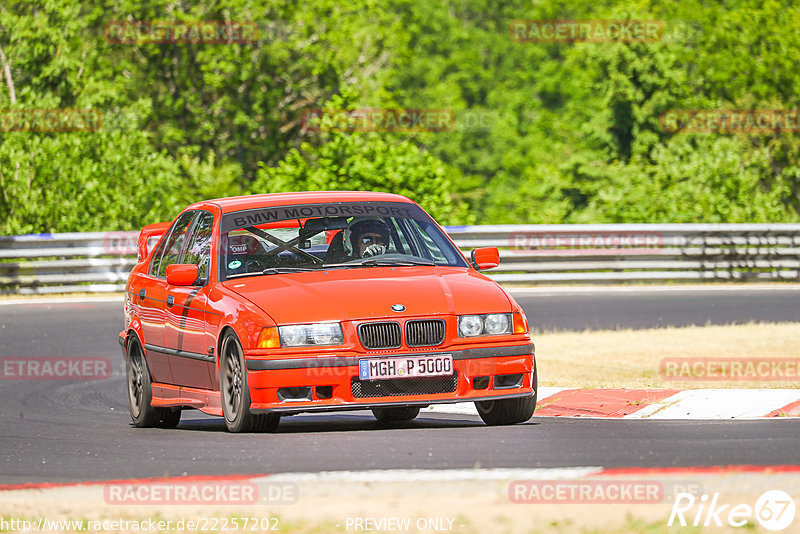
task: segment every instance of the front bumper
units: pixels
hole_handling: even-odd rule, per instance
[[[369,408],[402,405],[421,405],[527,397],[535,393],[532,387],[535,370],[534,344],[529,342],[524,344],[447,349],[425,352],[404,352],[388,354],[344,354],[309,357],[267,358],[250,356],[245,352],[248,381],[251,398],[251,411],[258,413],[273,412],[282,413]],[[453,358],[454,375],[450,377],[406,378],[361,381],[358,377],[359,360],[369,358],[408,356],[431,356],[437,354],[450,354]]]

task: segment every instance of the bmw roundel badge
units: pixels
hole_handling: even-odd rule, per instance
[[[404,305],[400,304],[395,304],[391,306],[391,309],[396,312],[401,312],[406,310],[406,308]]]

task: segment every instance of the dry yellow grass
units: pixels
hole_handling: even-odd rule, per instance
[[[199,525],[229,525],[212,531],[239,532],[276,532],[284,534],[342,534],[367,531],[354,525],[356,519],[408,518],[409,528],[379,528],[373,522],[371,531],[383,533],[518,534],[606,534],[629,533],[667,534],[709,532],[716,534],[735,534],[767,531],[758,527],[754,516],[748,516],[749,524],[743,528],[728,526],[727,516],[735,504],[753,504],[767,490],[780,490],[795,496],[800,489],[800,476],[795,473],[733,473],[722,470],[718,473],[700,474],[628,474],[617,476],[590,476],[567,480],[573,483],[628,483],[638,480],[649,485],[655,483],[663,487],[663,501],[656,503],[632,503],[584,504],[559,502],[533,503],[515,503],[509,497],[509,485],[520,476],[509,472],[507,479],[427,480],[346,480],[335,475],[289,481],[298,497],[295,504],[199,505],[113,505],[108,503],[103,485],[85,485],[5,491],[0,502],[0,516],[8,525],[14,517],[32,521],[31,530],[35,530],[39,519],[85,521],[83,529],[50,530],[54,532],[93,532],[92,523],[106,519],[108,526],[97,532],[167,532],[178,534],[205,532]],[[720,494],[717,509],[727,508],[719,517],[722,525],[703,529],[667,526],[676,493],[688,485],[708,495]],[[169,521],[170,528],[159,530],[152,527],[113,529],[111,521],[140,521],[146,525],[151,518],[156,523]],[[269,482],[275,477],[265,477],[256,482],[263,497],[269,487],[277,487],[288,482]],[[705,512],[699,517],[699,506],[695,505],[683,515],[690,524],[695,517],[706,518]],[[421,518],[439,520],[441,527],[419,527]],[[277,530],[252,529],[255,520]],[[190,520],[196,520],[197,528],[186,528]],[[178,521],[183,521],[184,528],[177,530]],[[7,528],[10,533],[23,528]],[[245,517],[250,525],[243,529]]]
[[[536,353],[541,386],[561,386],[595,388],[655,388],[678,389],[710,388],[800,388],[800,379],[796,368],[793,379],[778,381],[706,380],[665,380],[659,369],[659,362],[665,358],[727,358],[792,359],[800,367],[800,323],[770,323],[741,325],[676,327],[640,330],[535,333]]]

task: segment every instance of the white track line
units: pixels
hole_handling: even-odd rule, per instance
[[[634,413],[624,417],[628,419],[711,419],[758,418],[800,399],[800,390],[776,389],[701,389],[682,391],[645,407]]]
[[[676,285],[596,286],[556,286],[534,287],[506,287],[506,291],[516,295],[535,294],[547,295],[569,293],[634,293],[657,292],[706,292],[715,291],[736,292],[759,291],[800,291],[800,284],[788,283],[774,284],[722,285]],[[0,305],[13,305],[35,303],[61,303],[122,301],[124,293],[120,292],[118,296],[50,297],[41,297],[33,295],[28,298],[0,299]]]
[[[580,467],[546,468],[533,469],[523,468],[493,469],[455,469],[433,470],[402,469],[357,471],[341,471],[310,473],[284,473],[254,478],[252,482],[305,482],[309,481],[328,482],[427,482],[450,481],[507,480],[523,479],[528,480],[541,480],[574,479],[601,473],[604,468],[596,466]]]
[[[473,402],[461,402],[453,404],[442,404],[432,405],[422,409],[420,415],[431,413],[436,413],[458,415],[463,415],[478,416],[478,412]]]
[[[578,293],[637,293],[660,292],[736,292],[759,291],[775,291],[779,292],[792,291],[800,291],[800,284],[787,283],[785,284],[776,284],[728,285],[675,285],[663,286],[659,285],[653,286],[646,285],[628,286],[559,286],[512,288],[504,288],[509,292],[515,295],[544,295]]]
[[[0,306],[5,305],[20,305],[43,304],[83,303],[98,302],[118,302],[121,306],[124,301],[124,294],[121,293],[117,296],[91,296],[76,298],[77,297],[65,298],[36,298],[34,297],[26,299],[0,299]]]
[[[421,410],[421,415],[428,413],[438,413],[449,414],[478,416],[478,413],[473,402],[459,402],[461,403],[449,404],[432,405]],[[545,399],[558,393],[566,389],[573,389],[575,388],[553,387],[540,387],[538,394],[537,405]]]
[[[578,389],[580,388],[568,387],[543,387],[538,387],[538,393],[537,404],[541,402],[545,399],[563,391],[569,389]]]

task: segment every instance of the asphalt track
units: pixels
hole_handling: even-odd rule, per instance
[[[136,429],[130,423],[125,399],[122,358],[115,338],[122,325],[121,302],[76,302],[46,303],[33,301],[22,304],[0,304],[0,358],[47,356],[103,356],[111,358],[113,371],[111,379],[91,381],[32,381],[0,380],[0,485],[45,482],[64,482],[178,475],[202,475],[380,469],[442,469],[482,467],[559,467],[563,466],[644,467],[798,464],[796,446],[800,420],[714,421],[648,421],[536,418],[521,426],[486,428],[477,417],[429,413],[414,421],[391,427],[378,426],[369,412],[285,417],[277,434],[229,435],[220,419],[189,411],[176,430]],[[583,329],[800,320],[800,293],[795,287],[718,290],[530,291],[514,293],[538,329]]]
[[[643,288],[632,287],[609,289],[576,288],[515,290],[513,294],[523,308],[534,329],[540,331],[632,328],[637,329],[672,326],[738,324],[753,322],[800,322],[800,285],[788,286],[719,286],[703,288],[699,286],[680,288],[671,287]]]

